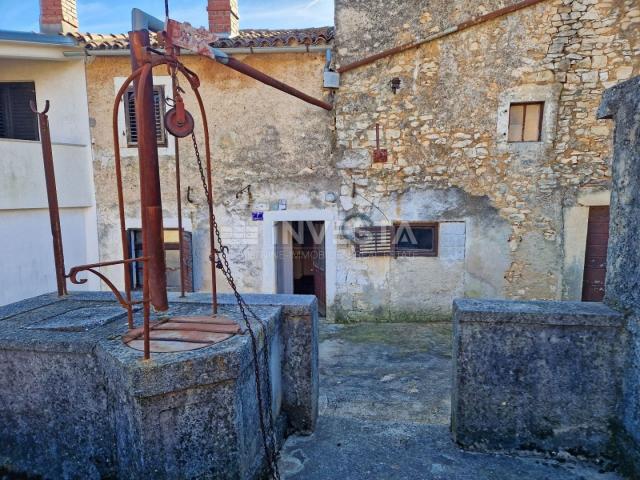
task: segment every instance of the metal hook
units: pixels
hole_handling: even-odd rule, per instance
[[[34,100],[30,100],[29,104],[31,109],[33,113],[40,114],[45,114],[49,111],[50,105],[49,99],[45,101],[45,107],[43,111],[42,112],[38,112],[36,103]]]

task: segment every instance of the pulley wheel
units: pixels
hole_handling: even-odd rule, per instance
[[[193,132],[195,123],[193,117],[188,111],[184,110],[184,122],[178,122],[176,108],[172,108],[167,111],[164,117],[165,127],[172,135],[179,138],[183,138],[189,135]]]

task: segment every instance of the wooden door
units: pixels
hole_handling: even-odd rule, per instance
[[[601,302],[605,294],[605,284],[608,240],[609,236],[609,206],[590,207],[589,214],[583,283],[583,289],[582,300],[589,302]]]

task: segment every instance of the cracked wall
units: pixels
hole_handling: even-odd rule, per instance
[[[610,187],[611,125],[595,117],[602,91],[640,72],[640,6],[632,0],[550,0],[343,74],[336,98],[336,159],[341,185],[340,209],[343,216],[357,211],[376,216],[375,204],[393,221],[447,221],[449,217],[434,207],[434,196],[461,191],[450,208],[482,210],[476,214],[456,217],[467,224],[466,258],[462,266],[449,265],[444,259],[354,259],[350,244],[339,249],[344,260],[338,288],[345,319],[378,317],[383,303],[395,318],[401,318],[407,297],[384,297],[389,271],[406,271],[405,262],[414,262],[403,281],[426,297],[443,299],[441,308],[427,310],[427,316],[449,312],[451,296],[469,295],[514,298],[560,299],[569,289],[563,282],[564,256],[577,246],[566,241],[563,222],[565,209],[575,206],[579,194],[607,193]],[[403,43],[414,41],[465,20],[516,2],[484,1],[474,5],[460,1],[419,1],[337,0],[336,5],[336,61],[338,66]],[[534,144],[510,144],[503,139],[510,101],[545,101],[542,141]],[[382,146],[390,151],[387,164],[372,164],[376,122],[382,129]],[[399,76],[403,84],[397,94],[391,93],[390,80]],[[423,204],[422,210],[406,210],[404,203]],[[464,272],[451,284],[450,276],[458,269]]]
[[[202,84],[200,89],[207,111],[212,149],[215,212],[227,243],[233,272],[240,290],[247,292],[261,291],[262,245],[262,223],[252,221],[251,212],[266,205],[269,209],[285,198],[289,209],[331,207],[324,200],[326,191],[336,191],[337,177],[332,161],[331,142],[333,125],[331,114],[234,72],[207,59],[184,55],[184,64],[199,75]],[[130,72],[129,57],[97,57],[87,65],[87,74],[97,196],[101,261],[122,258],[118,223],[111,118],[115,95],[114,78],[127,76]],[[183,213],[186,229],[193,231],[194,279],[196,290],[207,290],[210,286],[208,223],[206,201],[198,171],[191,139],[186,137],[180,144]],[[322,86],[323,54],[266,54],[237,57],[251,65],[316,97],[323,98]],[[127,222],[130,228],[140,226],[138,163],[137,154],[122,158]],[[177,227],[174,155],[160,155],[161,183],[165,227]],[[201,122],[194,96],[187,92],[185,102],[188,110],[194,115],[200,152],[204,152]],[[154,72],[154,83],[168,80],[166,70],[158,67]],[[121,267],[108,271],[110,276],[123,282]],[[222,276],[217,275],[218,290],[229,291]],[[251,195],[236,192],[251,184]]]

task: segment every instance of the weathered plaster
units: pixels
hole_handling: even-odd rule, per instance
[[[279,199],[286,199],[288,210],[331,208],[324,200],[326,192],[336,192],[338,184],[331,153],[332,125],[331,114],[272,89],[205,59],[185,55],[184,64],[199,75],[202,83],[200,90],[207,110],[213,158],[215,212],[225,240],[230,248],[229,257],[237,284],[244,292],[259,292],[263,289],[262,256],[262,224],[251,220],[251,211],[276,208]],[[92,131],[99,217],[101,260],[112,260],[121,256],[118,226],[111,130],[111,112],[114,95],[114,80],[129,75],[130,65],[128,57],[100,57],[87,66],[90,114],[93,121]],[[209,242],[205,200],[190,138],[180,142],[183,215],[193,231],[193,265],[195,288],[203,291],[210,287]],[[324,54],[269,54],[237,57],[251,65],[316,97],[323,97],[322,78]],[[137,157],[130,149],[122,148],[126,156],[122,159],[128,227],[133,227],[140,216],[138,205],[139,201]],[[160,152],[161,184],[164,217],[170,222],[176,219],[175,166],[170,147]],[[194,115],[200,152],[205,152],[200,118],[193,95],[187,92],[184,97],[187,108]],[[122,283],[122,268],[108,270],[108,275]],[[251,184],[251,196],[245,192],[236,198],[236,192]],[[228,290],[223,278],[219,276],[217,281],[220,291]],[[159,68],[157,74],[160,84],[164,78]]]
[[[508,298],[559,299],[575,291],[578,274],[565,261],[565,253],[576,251],[576,235],[564,232],[566,218],[570,229],[582,228],[566,209],[575,206],[580,192],[586,188],[606,190],[610,184],[611,128],[594,115],[603,90],[640,71],[640,35],[637,23],[640,12],[637,2],[619,0],[602,2],[550,0],[343,74],[336,98],[336,161],[341,181],[340,216],[358,212],[377,215],[369,201],[382,208],[392,220],[447,221],[436,211],[415,216],[395,208],[405,194],[417,189],[428,191],[459,189],[471,204],[479,198],[486,199],[487,212],[500,219],[497,231],[488,219],[467,219],[467,257],[462,290],[466,295]],[[343,65],[384,49],[422,38],[472,17],[516,2],[491,0],[480,5],[459,1],[393,1],[337,0],[336,5],[336,65]],[[348,264],[349,250],[343,249],[339,294],[345,312],[353,309],[381,313],[386,301],[400,306],[407,299],[384,297],[389,268],[387,259],[357,259]],[[545,101],[541,142],[511,144],[504,141],[509,101]],[[436,266],[419,261],[423,268],[416,266],[411,279],[422,297],[440,297],[441,287],[452,292],[449,268],[444,276]],[[381,127],[381,146],[389,151],[388,164],[372,164],[376,123]],[[401,88],[394,95],[389,84],[393,77],[401,78]],[[480,229],[485,236],[474,238],[473,230]],[[399,269],[407,266],[392,260]],[[443,283],[432,281],[439,274]]]

